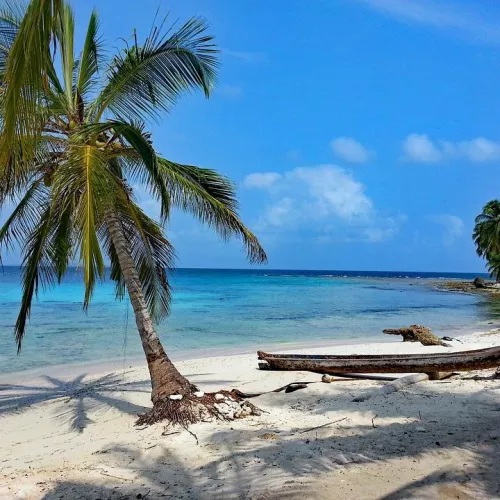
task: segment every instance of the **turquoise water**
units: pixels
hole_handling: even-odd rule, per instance
[[[476,296],[437,291],[426,284],[429,278],[448,277],[472,277],[467,275],[295,271],[241,270],[180,270],[174,272],[171,278],[174,294],[172,315],[157,328],[169,352],[196,351],[196,356],[214,348],[249,348],[253,350],[265,345],[293,342],[354,340],[370,338],[374,341],[382,339],[381,329],[414,323],[422,323],[443,334],[482,327],[486,330],[488,321],[496,319],[495,307],[489,301]],[[130,304],[115,301],[113,283],[105,282],[98,286],[88,314],[82,311],[83,290],[80,273],[72,269],[62,285],[44,293],[33,307],[30,324],[21,354],[17,356],[13,333],[21,292],[19,268],[6,267],[0,275],[0,372],[11,372],[52,365],[114,359],[132,359],[142,355]]]

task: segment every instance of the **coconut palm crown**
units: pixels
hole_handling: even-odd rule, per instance
[[[163,232],[173,207],[180,207],[214,229],[224,239],[234,236],[241,238],[250,262],[264,262],[267,256],[256,238],[244,225],[238,215],[234,188],[226,178],[212,170],[172,162],[160,155],[154,147],[147,125],[169,111],[183,93],[198,90],[209,96],[215,83],[218,64],[217,51],[204,20],[195,18],[174,29],[154,28],[142,42],[135,33],[113,57],[105,57],[97,12],[90,16],[83,46],[77,54],[74,45],[75,20],[70,5],[61,0],[33,0],[24,8],[6,2],[0,12],[0,121],[0,207],[13,204],[13,209],[0,231],[0,248],[11,249],[18,245],[22,251],[22,300],[15,328],[15,336],[19,350],[24,338],[33,300],[41,286],[49,286],[61,280],[71,264],[76,262],[82,269],[85,290],[83,305],[88,308],[96,282],[105,277],[105,261],[109,262],[111,279],[115,281],[117,298],[123,298],[128,291],[151,374],[154,401],[170,393],[191,390],[192,386],[179,374],[166,355],[152,324],[169,313],[170,295],[167,271],[173,264],[174,250]],[[161,220],[157,222],[145,214],[134,195],[134,186],[145,188],[161,206]]]
[[[473,233],[473,237],[478,255],[486,259],[491,269],[490,270],[492,274],[496,274],[494,270],[498,265],[498,257],[500,254],[500,200],[491,200],[483,208],[482,212],[475,218],[475,225]]]

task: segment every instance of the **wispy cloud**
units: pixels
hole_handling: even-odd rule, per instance
[[[443,231],[442,236],[443,244],[447,246],[453,245],[457,239],[461,237],[464,231],[464,223],[462,219],[454,215],[444,214],[429,216],[429,220],[441,226]]]
[[[403,22],[411,22],[434,27],[462,37],[474,42],[495,45],[500,45],[500,12],[497,4],[493,1],[486,3],[488,10],[481,10],[477,2],[463,2],[447,0],[356,0],[360,3]]]
[[[339,158],[349,163],[365,163],[376,154],[361,144],[361,143],[350,137],[339,137],[332,140],[330,144],[335,155]]]
[[[258,63],[267,62],[268,58],[266,54],[261,52],[236,51],[225,48],[221,49],[222,54],[235,59],[248,63]]]
[[[264,173],[253,173],[246,176],[243,182],[243,185],[248,188],[268,188],[270,187],[281,179],[281,174],[274,172],[266,172]]]
[[[216,88],[216,93],[220,95],[229,99],[239,99],[243,94],[243,89],[241,86],[228,84],[222,84]]]
[[[372,200],[366,193],[365,186],[354,178],[353,173],[334,165],[320,165],[312,167],[299,167],[281,174],[275,172],[253,173],[244,180],[244,186],[263,189],[268,194],[268,203],[259,217],[255,228],[262,232],[290,231],[303,230],[316,234],[316,241],[324,242],[333,241],[354,241],[377,242],[385,240],[393,236],[404,221],[404,216],[387,217],[380,214],[375,208]]]
[[[402,141],[403,160],[418,163],[437,163],[449,160],[458,159],[465,160],[476,163],[480,163],[500,160],[500,143],[481,137],[470,140],[460,141],[432,140],[427,134],[410,134]]]

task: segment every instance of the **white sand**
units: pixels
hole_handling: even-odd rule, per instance
[[[375,392],[386,382],[347,379],[329,384],[320,383],[320,376],[312,373],[259,371],[255,354],[185,360],[177,365],[190,380],[206,391],[235,387],[247,392],[271,390],[293,381],[319,381],[303,390],[288,394],[267,394],[251,400],[266,412],[259,416],[228,423],[203,423],[189,428],[196,437],[183,429],[167,429],[161,424],[146,428],[134,427],[136,415],[150,407],[147,368],[143,366],[109,373],[110,367],[68,367],[31,380],[17,374],[5,375],[0,381],[0,499],[87,499],[168,498],[205,499],[209,498],[301,499],[500,498],[500,379],[491,378],[494,370],[467,373],[450,380],[421,383],[389,395],[376,395],[364,403],[354,403],[352,398],[366,392]],[[349,354],[448,351],[442,347],[428,347],[395,341],[391,343],[337,346],[302,350],[307,352]],[[453,349],[471,349],[500,344],[500,334],[466,336]],[[316,430],[307,429],[337,421]]]

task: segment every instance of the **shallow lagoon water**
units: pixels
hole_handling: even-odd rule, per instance
[[[429,286],[429,279],[444,278],[459,278],[472,279],[473,275],[433,273],[384,273],[317,271],[217,270],[178,269],[171,276],[173,292],[172,315],[157,328],[168,351],[201,355],[208,350],[218,348],[257,350],[260,346],[301,342],[335,342],[359,339],[376,341],[385,340],[381,332],[384,328],[421,323],[444,335],[454,335],[488,328],[489,323],[498,317],[495,303],[483,297],[439,291]],[[28,331],[20,356],[16,354],[13,331],[21,294],[20,269],[7,266],[0,275],[0,372],[5,373],[68,363],[97,362],[110,359],[134,359],[142,354],[131,307],[127,301],[117,302],[114,295],[114,283],[106,281],[98,285],[88,313],[82,310],[83,286],[80,272],[71,269],[63,284],[43,293],[33,307]]]

